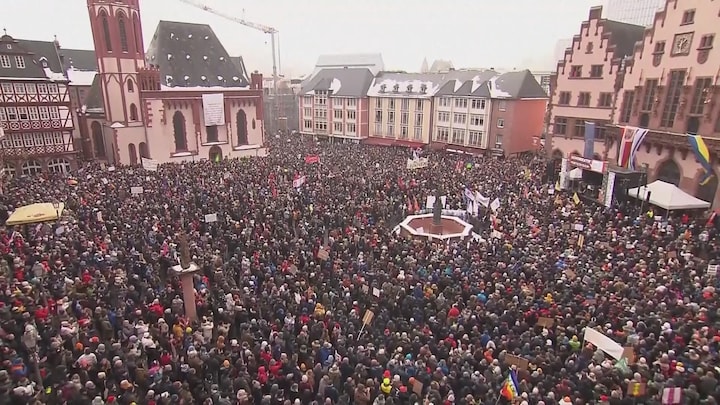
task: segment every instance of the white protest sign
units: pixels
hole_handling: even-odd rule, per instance
[[[708,265],[707,270],[707,274],[713,276],[717,276],[718,270],[720,266],[720,265]]]
[[[429,166],[429,160],[426,156],[422,158],[412,159],[407,159],[407,169],[410,170],[420,169]]]
[[[137,187],[131,187],[131,194],[136,195],[143,194],[144,192],[144,191],[143,187],[139,186],[135,186]]]
[[[499,198],[497,198],[491,202],[490,207],[492,211],[497,211],[500,207],[501,204]]]
[[[578,223],[574,225],[574,230],[578,231],[582,231],[584,230],[584,226],[585,225],[581,224]]]
[[[214,213],[210,214],[206,214],[204,218],[204,221],[207,223],[217,222],[218,220],[217,213]]]
[[[159,163],[159,162],[153,159],[143,158],[141,158],[142,166],[145,169],[149,171],[157,171]]]

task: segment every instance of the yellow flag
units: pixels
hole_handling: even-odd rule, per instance
[[[556,181],[555,186],[555,190],[557,191],[561,191],[561,189],[559,181],[560,180]]]
[[[525,176],[526,180],[529,180],[531,177],[531,172],[529,168],[525,168]]]
[[[576,205],[580,204],[580,199],[577,193],[574,193],[573,198],[573,200]]]

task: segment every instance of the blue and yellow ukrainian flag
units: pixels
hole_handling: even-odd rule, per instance
[[[714,175],[713,169],[710,163],[710,155],[709,150],[703,139],[700,135],[687,134],[688,141],[691,147],[694,152],[697,159],[705,171],[705,174],[699,183],[702,185],[706,184]]]
[[[500,390],[500,394],[509,401],[512,401],[520,395],[518,385],[516,371],[514,370],[510,370],[508,376]]]

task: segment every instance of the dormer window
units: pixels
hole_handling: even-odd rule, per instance
[[[393,88],[393,92],[395,93],[399,92],[399,84],[395,83],[397,84],[394,84]]]
[[[17,68],[22,69],[24,69],[26,66],[25,61],[23,56],[18,56],[15,56],[15,60]]]
[[[408,84],[410,85],[407,85],[407,92],[410,93],[411,93],[413,89],[413,85],[412,84]]]
[[[380,92],[383,93],[386,91],[386,85],[384,84],[383,83],[380,87]]]
[[[425,84],[421,84],[420,88],[420,92],[423,94],[425,94],[427,90],[427,85]]]
[[[46,58],[45,57],[41,57],[39,61],[40,61],[42,67],[44,68],[48,68],[48,62]]]
[[[5,68],[10,68],[11,66],[10,57],[7,55],[0,55],[0,67]]]

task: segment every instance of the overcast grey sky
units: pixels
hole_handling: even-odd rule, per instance
[[[281,66],[284,73],[297,76],[309,72],[319,54],[381,52],[388,69],[419,70],[424,56],[431,64],[433,59],[449,59],[458,67],[482,67],[552,69],[553,53],[558,40],[571,37],[577,33],[591,6],[602,4],[602,0],[284,0],[194,0],[231,15],[274,27],[280,31]],[[51,40],[55,34],[63,47],[93,49],[85,0],[2,0],[0,23],[13,37],[40,40]],[[244,56],[248,69],[269,73],[271,62],[269,36],[184,4],[181,0],[141,0],[141,13],[146,47],[152,37],[159,19],[210,24],[230,54]]]

